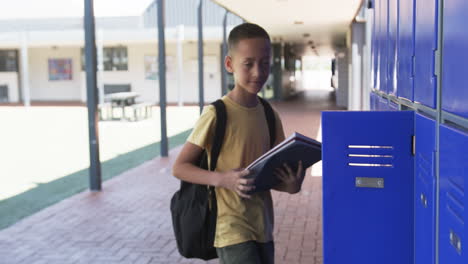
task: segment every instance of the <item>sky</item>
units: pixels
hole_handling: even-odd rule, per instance
[[[0,0],[0,20],[9,19],[45,18],[74,17],[83,17],[84,11],[84,0]],[[137,16],[142,14],[146,7],[147,7],[155,0],[94,0],[94,6],[95,16],[99,17],[120,16]]]

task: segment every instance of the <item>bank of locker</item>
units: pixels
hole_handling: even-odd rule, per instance
[[[379,22],[379,46],[380,44],[379,51],[379,90],[385,92],[383,93],[388,93],[387,85],[388,65],[388,47],[387,43],[388,35],[388,0],[378,0],[379,4],[378,5],[379,10],[378,13],[380,14],[378,18]]]
[[[415,13],[415,71],[414,94],[414,101],[425,105],[432,108],[435,108],[437,81],[435,65],[436,51],[438,47],[437,41],[438,27],[438,0],[416,0]]]
[[[460,131],[445,125],[441,125],[440,130],[440,187],[439,194],[440,208],[439,216],[440,220],[439,229],[439,264],[464,264],[468,263],[468,257],[466,253],[467,242],[468,236],[465,224],[468,219],[464,204],[467,204],[467,197],[464,192],[467,186],[468,180],[468,133]]]
[[[397,64],[397,38],[398,16],[398,0],[388,0],[388,32],[387,45],[388,43],[387,58],[388,61],[387,66],[387,93],[396,96],[397,90],[397,74],[396,70]]]
[[[410,111],[369,111],[365,112],[322,112],[323,141],[322,149],[323,161],[323,248],[324,264],[358,263],[363,264],[412,264],[414,260],[414,180],[414,160],[412,152],[412,146],[414,131],[414,112]]]
[[[414,69],[413,65],[414,61],[414,8],[415,0],[399,0],[398,37],[398,52],[397,56],[398,60],[397,66],[398,74],[397,82],[398,82],[397,96],[403,98],[413,101],[414,79]]]
[[[468,90],[466,86],[468,82],[468,75],[466,71],[466,64],[468,61],[468,39],[467,22],[466,18],[468,13],[468,1],[452,0],[445,0],[443,14],[444,14],[443,33],[443,53],[442,98],[442,105],[443,109],[458,115],[468,118]]]
[[[415,162],[415,170],[414,181],[415,185],[414,200],[414,204],[415,228],[414,232],[415,236],[415,264],[435,264],[435,248],[436,242],[435,233],[436,228],[435,221],[436,217],[435,208],[436,187],[435,162],[436,140],[436,123],[434,119],[419,114],[415,114]]]

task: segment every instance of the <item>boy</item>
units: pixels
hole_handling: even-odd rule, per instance
[[[215,186],[218,212],[214,245],[222,264],[274,263],[273,224],[274,220],[273,205],[270,191],[258,192],[249,194],[254,188],[253,179],[249,179],[249,171],[242,169],[270,149],[269,131],[263,107],[256,96],[268,78],[270,70],[271,45],[268,33],[258,25],[245,23],[236,27],[230,32],[228,40],[228,54],[225,59],[225,68],[234,75],[235,86],[222,100],[226,106],[227,120],[224,140],[215,171],[207,171],[199,168],[195,165],[204,148],[209,154],[214,133],[216,114],[214,106],[206,106],[173,166],[173,175],[181,180],[194,183]],[[294,173],[285,163],[274,175],[283,181],[272,189],[290,193],[299,193],[305,174],[300,161],[297,169]],[[275,111],[276,135],[275,145],[284,140],[284,133],[279,116]]]

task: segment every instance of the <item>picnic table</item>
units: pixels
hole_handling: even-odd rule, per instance
[[[114,109],[116,108],[121,109],[121,117],[116,119],[124,119],[129,119],[135,121],[142,117],[148,118],[147,117],[151,116],[151,104],[145,103],[136,103],[135,99],[140,95],[134,92],[133,92],[120,92],[116,93],[112,93],[105,95],[104,99],[106,103],[100,108],[107,108],[110,113],[111,119],[115,121],[114,114]],[[132,111],[133,117],[132,119],[126,117],[125,112],[125,107],[130,107]],[[104,120],[101,110],[101,120]]]

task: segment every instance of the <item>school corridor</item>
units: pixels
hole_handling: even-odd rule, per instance
[[[86,191],[62,201],[31,216],[0,232],[0,264],[26,263],[30,264],[77,263],[203,263],[203,261],[183,259],[178,253],[172,230],[169,208],[169,200],[178,187],[179,181],[171,175],[171,166],[179,151],[180,147],[171,151],[168,158],[158,157],[103,183],[103,192]],[[276,263],[322,263],[321,202],[321,175],[312,175],[309,169],[301,192],[295,195],[273,192],[275,217]],[[340,109],[331,102],[329,91],[312,90],[303,92],[291,100],[274,103],[274,107],[278,110],[282,119],[286,135],[297,131],[313,138],[317,137],[320,125],[320,111],[328,109]],[[208,263],[218,263],[217,259]]]

